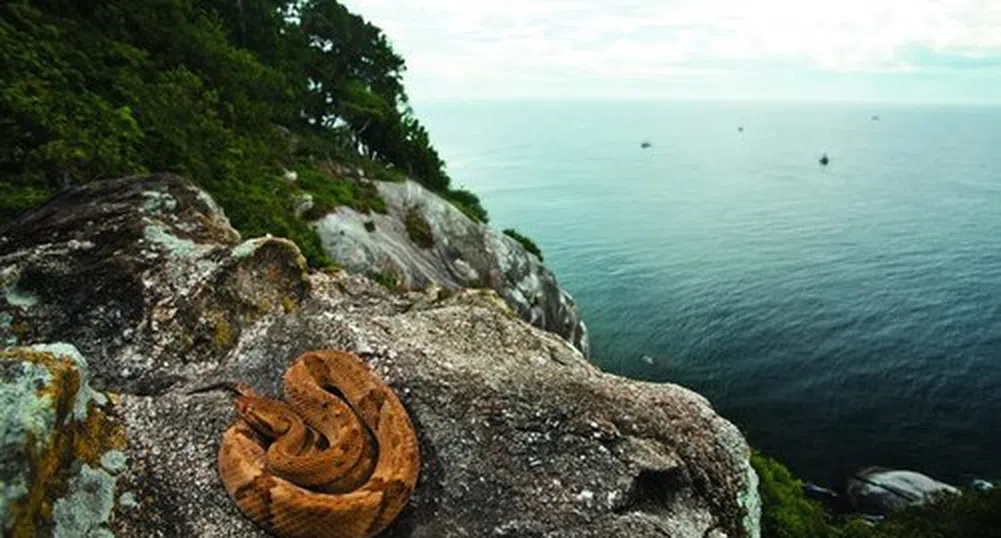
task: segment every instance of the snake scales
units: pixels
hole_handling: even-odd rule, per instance
[[[370,538],[385,529],[405,506],[416,484],[420,464],[416,436],[408,414],[396,395],[352,353],[318,350],[301,355],[291,364],[282,381],[286,402],[259,396],[244,384],[216,384],[194,392],[226,388],[237,394],[233,400],[239,416],[224,433],[218,455],[218,469],[221,480],[240,511],[262,528],[278,536],[292,538]]]

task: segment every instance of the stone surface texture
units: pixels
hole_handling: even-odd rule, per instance
[[[347,207],[340,207],[317,222],[317,228],[327,252],[339,263],[355,273],[378,272],[396,280],[403,288],[418,289],[432,283],[446,288],[483,287],[495,290],[521,318],[538,327],[561,335],[586,355],[588,351],[587,329],[569,292],[560,288],[554,274],[535,256],[529,253],[515,240],[486,225],[475,222],[445,200],[413,181],[400,182],[377,182],[379,193],[386,203],[387,214],[364,214]],[[405,223],[409,212],[415,212],[429,224],[433,243],[429,248],[423,248],[411,239]]]
[[[210,198],[175,175],[154,175],[101,182],[72,189],[0,232],[0,340],[12,355],[36,345],[59,341],[63,355],[76,353],[85,364],[89,408],[104,404],[109,420],[125,427],[121,448],[64,460],[66,483],[51,507],[51,515],[94,536],[191,537],[264,537],[230,502],[215,472],[220,435],[234,416],[225,393],[186,394],[190,389],[220,381],[246,382],[262,393],[276,395],[285,367],[303,351],[328,348],[355,352],[398,393],[416,426],[422,457],[421,478],[406,510],[382,536],[399,537],[757,537],[760,508],[747,445],[737,428],[716,414],[705,398],[680,386],[632,381],[599,371],[567,340],[524,322],[515,307],[491,289],[457,289],[432,284],[418,291],[391,291],[361,275],[344,272],[309,272],[294,243],[270,237],[242,241]],[[0,403],[11,406],[7,398],[42,398],[30,383],[47,375],[35,366],[22,366],[3,378]],[[14,501],[32,485],[13,486],[4,474],[4,498]]]

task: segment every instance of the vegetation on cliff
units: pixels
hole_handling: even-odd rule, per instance
[[[442,160],[430,142],[427,131],[413,115],[401,80],[406,65],[381,31],[334,0],[112,0],[101,2],[18,0],[0,5],[0,225],[70,185],[147,171],[173,171],[185,175],[210,192],[224,208],[236,228],[249,237],[269,233],[295,240],[313,265],[328,263],[315,234],[305,220],[330,206],[344,203],[362,211],[380,211],[381,201],[365,178],[394,179],[409,176],[446,198],[473,218],[486,222],[486,213],[473,193],[452,189]],[[297,209],[307,193],[314,200],[313,211],[300,216]],[[296,170],[299,181],[283,178],[285,170]]]
[[[527,251],[538,257],[540,261],[543,261],[543,255],[541,249],[532,240],[513,229],[503,229],[503,233],[519,242]]]
[[[802,484],[780,463],[755,452],[750,459],[760,479],[759,491],[762,501],[762,536],[770,538],[1001,538],[1001,487],[985,492],[964,490],[963,495],[945,495],[924,506],[913,507],[891,516],[877,525],[871,525],[859,519],[833,517],[827,514],[820,504],[805,497],[802,491]]]

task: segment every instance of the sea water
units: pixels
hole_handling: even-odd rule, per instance
[[[956,483],[974,476],[1001,478],[1001,107],[867,104],[615,101],[455,101],[416,104],[417,115],[426,123],[455,183],[479,194],[497,228],[512,227],[536,240],[563,287],[574,295],[590,331],[594,362],[606,370],[638,379],[679,383],[707,396],[717,411],[738,425],[753,446],[784,461],[803,478],[836,484],[854,467],[871,464],[912,469]]]

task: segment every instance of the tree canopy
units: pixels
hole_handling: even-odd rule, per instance
[[[382,31],[334,0],[15,0],[0,6],[0,224],[70,185],[145,171],[174,171],[188,177],[214,195],[243,234],[271,233],[295,239],[311,261],[323,262],[317,240],[307,224],[293,213],[298,186],[280,180],[282,172],[325,161],[357,165],[382,177],[407,176],[444,195],[470,216],[486,221],[486,214],[472,193],[451,190],[445,166],[408,103],[403,83],[405,64]]]

